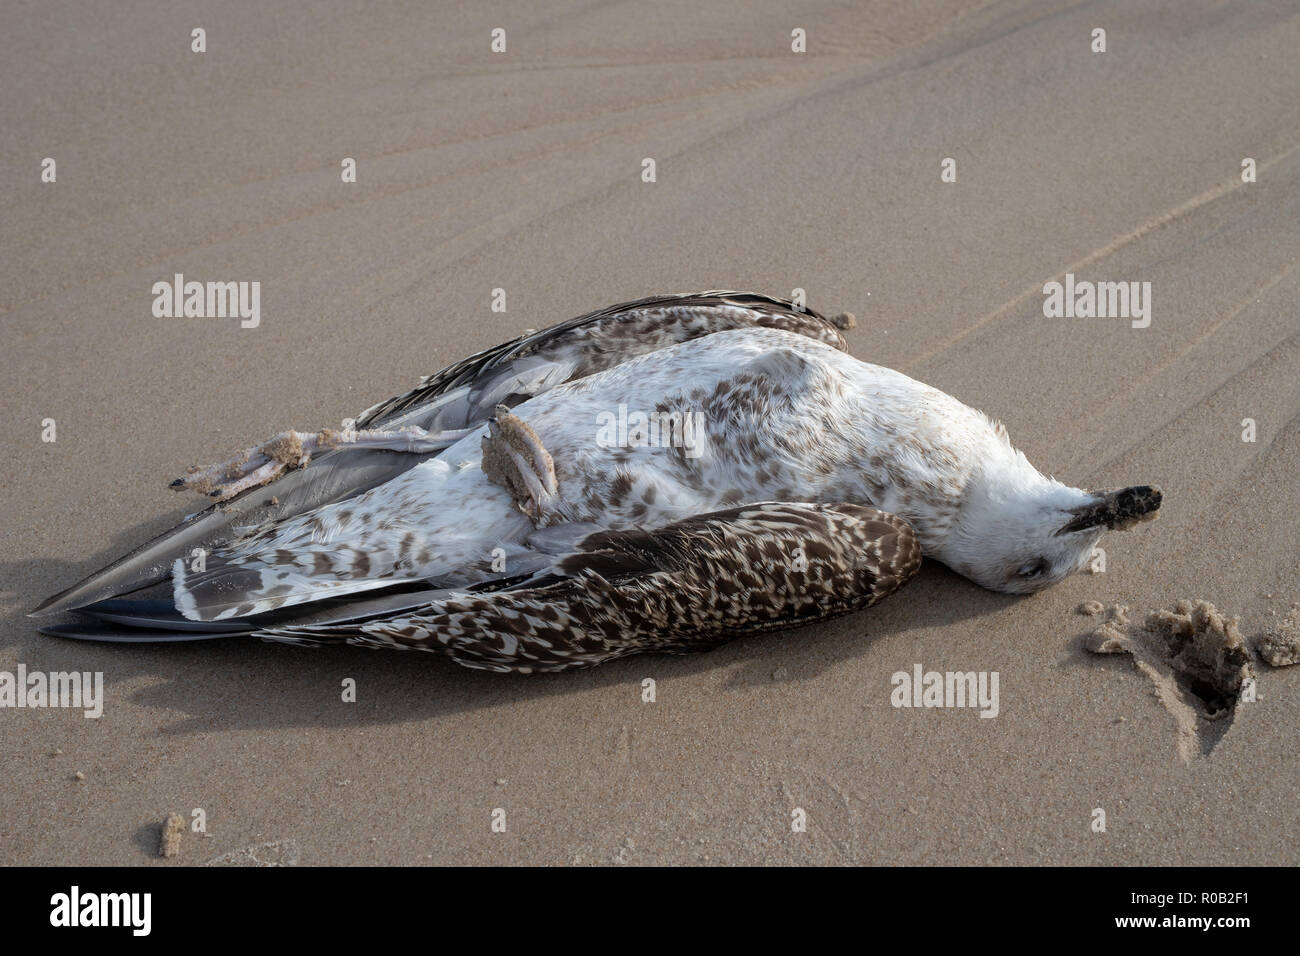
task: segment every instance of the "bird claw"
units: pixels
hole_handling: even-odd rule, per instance
[[[404,453],[427,454],[442,450],[469,433],[468,429],[429,432],[416,425],[389,430],[340,431],[329,428],[313,434],[285,430],[259,446],[244,451],[228,461],[202,468],[194,468],[186,475],[171,482],[170,487],[177,490],[191,490],[213,498],[227,498],[250,488],[266,484],[276,479],[288,470],[305,467],[316,452],[337,448],[385,450]]]
[[[290,469],[305,466],[310,460],[312,451],[320,445],[321,435],[307,435],[293,431],[284,431],[259,446],[245,450],[228,461],[200,468],[191,468],[187,474],[172,481],[169,486],[176,490],[190,490],[214,499],[229,498],[245,490],[269,483]]]
[[[502,405],[498,405],[493,418],[489,422],[489,433],[482,438],[483,472],[489,480],[505,488],[511,495],[520,511],[529,516],[536,527],[543,527],[561,520],[559,489],[553,459],[534,430],[525,422]]]

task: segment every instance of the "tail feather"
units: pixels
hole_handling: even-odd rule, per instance
[[[44,600],[28,616],[45,617],[139,590],[167,579],[177,559],[189,557],[195,549],[212,552],[239,539],[246,529],[284,522],[329,503],[346,500],[385,483],[432,456],[381,451],[351,452],[345,449],[322,453],[306,468],[289,472],[269,486],[252,489],[192,516],[138,548],[72,586]]]
[[[326,600],[305,608],[297,607],[261,615],[254,621],[244,618],[208,622],[191,620],[178,613],[169,601],[107,600],[73,611],[89,620],[68,624],[42,625],[39,632],[55,636],[86,640],[137,643],[192,641],[256,635],[260,629],[273,626],[316,626],[354,623],[424,608],[450,593],[444,588],[432,587],[418,581],[414,586],[392,587],[384,594],[344,600]]]

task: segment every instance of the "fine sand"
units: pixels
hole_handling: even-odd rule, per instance
[[[1300,667],[1274,668],[1251,656],[1258,696],[1203,733],[1172,712],[1128,654],[1089,654],[1083,602],[1128,606],[1135,622],[1180,600],[1212,602],[1251,646],[1300,602],[1300,94],[1300,11],[1287,2],[840,2],[467,4],[308,2],[191,5],[150,1],[127,4],[6,4],[0,15],[3,436],[0,464],[0,670],[103,672],[104,716],[59,709],[0,709],[0,863],[124,864],[725,863],[1297,864]],[[600,306],[655,293],[723,287],[807,295],[814,308],[854,311],[853,354],[904,371],[1004,420],[1015,443],[1043,470],[1081,487],[1160,484],[1161,520],[1103,537],[1107,566],[1026,599],[986,592],[935,563],[879,608],[817,627],[741,640],[707,655],[626,659],[590,671],[530,678],[474,673],[436,657],[223,642],[174,646],[106,646],[40,637],[26,611],[196,508],[166,488],[188,465],[218,461],[285,428],[327,428],[472,351]],[[151,286],[179,272],[188,279],[261,282],[260,325],[242,329],[237,318],[155,318]],[[1150,281],[1151,319],[1045,317],[1043,284],[1070,273],[1080,281]],[[924,671],[999,672],[999,710],[892,707],[891,674]],[[163,820],[202,808],[207,834],[170,830],[162,857]],[[56,159],[57,182],[41,183],[42,158]],[[792,29],[807,30],[807,53],[791,52]],[[192,28],[206,29],[206,53],[191,52]],[[507,52],[490,51],[494,27],[506,29]],[[357,160],[357,182],[340,181],[345,157]],[[1106,53],[1091,52],[1093,28],[1106,29]],[[956,160],[956,183],[940,181],[944,159]]]

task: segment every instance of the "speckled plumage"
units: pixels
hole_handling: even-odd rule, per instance
[[[555,385],[604,371],[636,356],[719,332],[754,327],[783,329],[847,352],[847,343],[839,329],[852,327],[855,318],[846,312],[829,319],[817,311],[763,294],[727,291],[706,292],[644,298],[596,310],[483,351],[424,378],[415,389],[366,409],[357,419],[357,428],[410,423],[413,419],[429,430],[458,427],[487,419],[487,412],[499,402],[535,396]]]
[[[112,608],[113,620],[137,614],[150,627],[260,634],[295,640],[340,639],[391,647],[414,639],[470,659],[477,639],[488,663],[505,665],[491,649],[510,632],[503,622],[532,601],[569,620],[568,637],[596,659],[619,655],[615,634],[625,633],[626,651],[673,643],[685,633],[655,601],[694,576],[692,560],[711,568],[760,540],[726,524],[746,520],[728,511],[755,502],[785,502],[787,507],[873,508],[894,515],[921,550],[990,589],[1034,591],[1083,566],[1103,528],[1125,527],[1156,514],[1160,491],[1146,486],[1107,494],[1082,491],[1043,476],[1013,447],[1003,426],[935,388],[845,354],[836,322],[767,297],[741,293],[705,293],[625,303],[485,351],[424,380],[415,390],[370,409],[358,423],[388,442],[389,429],[429,429],[418,452],[332,446],[308,465],[232,498],[230,511],[255,517],[244,528],[206,513],[41,607],[47,612],[155,572],[157,558],[171,550],[175,617]],[[596,533],[657,536],[666,556],[681,550],[670,542],[697,518],[733,547],[615,583],[582,567]],[[771,594],[767,604],[739,603],[732,610],[752,628],[783,619]],[[535,650],[557,642],[544,638],[531,650],[538,668],[573,663]],[[207,550],[197,565],[184,557],[202,529]],[[873,584],[840,597],[850,605],[884,586]],[[719,595],[705,591],[686,602],[698,611]],[[595,631],[577,630],[574,615],[587,615]],[[567,554],[574,565],[557,571],[556,560]],[[622,421],[611,442],[608,419]],[[880,570],[902,576],[903,564]]]
[[[828,318],[813,309],[754,292],[714,291],[655,296],[602,308],[484,350],[424,378],[415,389],[370,407],[355,420],[357,429],[423,429],[438,436],[483,426],[498,404],[517,405],[556,386],[653,350],[723,330],[756,326],[785,329],[845,349],[840,329],[853,327],[851,314]],[[440,438],[433,449],[394,454],[385,449],[364,449],[334,441],[338,433],[320,432],[307,468],[305,456],[292,461],[288,471],[273,460],[253,471],[251,485],[217,502],[40,604],[31,616],[40,617],[89,607],[96,602],[144,588],[169,578],[176,558],[235,546],[253,530],[267,529],[323,507],[357,497],[429,459],[453,441]],[[266,458],[261,444],[226,463],[209,471],[214,483],[235,476],[248,457]],[[207,493],[206,483],[187,480],[171,483]]]
[[[906,583],[921,565],[921,549],[909,525],[898,517],[857,505],[763,502],[678,521],[658,530],[600,531],[578,542],[577,549],[522,583],[500,591],[447,593],[419,611],[371,623],[265,629],[257,633],[267,639],[303,644],[336,643],[442,653],[467,667],[497,671],[542,672],[589,665],[645,651],[674,652],[707,648],[740,634],[808,623],[871,606]]]
[[[553,388],[513,409],[540,437],[554,463],[567,524],[606,529],[655,528],[695,515],[760,500],[856,501],[889,510],[942,495],[943,462],[918,462],[908,475],[916,493],[888,473],[894,459],[870,455],[881,428],[900,418],[897,407],[877,407],[873,426],[867,396],[852,377],[872,368],[812,339],[780,330],[751,328],[721,332],[632,358],[605,371]],[[483,426],[439,455],[372,491],[276,525],[208,558],[206,571],[194,574],[181,562],[174,571],[178,608],[198,621],[245,617],[306,601],[370,590],[403,578],[431,579],[452,588],[491,579],[490,552],[499,547],[506,553],[506,574],[536,554],[530,539],[540,522],[522,512],[511,493],[482,472]],[[697,457],[680,447],[606,447],[596,441],[600,417],[622,404],[647,410],[698,414],[702,423]],[[928,518],[935,532],[948,518],[938,512]],[[909,440],[891,432],[888,440]]]
[[[1004,429],[956,399],[899,373],[862,362],[810,338],[775,329],[751,328],[720,332],[629,359],[604,371],[553,388],[514,408],[553,458],[564,522],[606,529],[655,528],[698,514],[758,500],[857,502],[896,514],[912,524],[925,551],[988,586],[1017,591],[1019,566],[1032,551],[1060,556],[1060,577],[1082,564],[1099,529],[1053,539],[1054,532],[1095,497],[1044,477],[1011,446]],[[179,562],[175,572],[177,607],[198,621],[242,617],[308,601],[366,591],[406,578],[432,579],[453,588],[492,579],[489,552],[502,548],[509,568],[536,555],[530,539],[537,526],[552,523],[519,503],[510,490],[490,480],[481,467],[486,424],[437,456],[370,492],[281,523],[209,559],[206,572],[191,574]],[[597,441],[598,421],[620,404],[650,412],[697,414],[701,423],[691,455],[682,446],[607,446]]]

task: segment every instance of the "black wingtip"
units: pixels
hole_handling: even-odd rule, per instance
[[[196,632],[174,632],[114,627],[91,623],[75,623],[73,624],[45,625],[38,628],[39,633],[49,636],[68,639],[106,643],[129,643],[134,644],[177,643],[226,639],[247,634],[220,634]]]
[[[63,605],[64,599],[75,589],[69,588],[51,595],[40,602],[37,606],[27,613],[26,617],[35,619],[49,616],[53,614],[76,609],[72,607]]]

